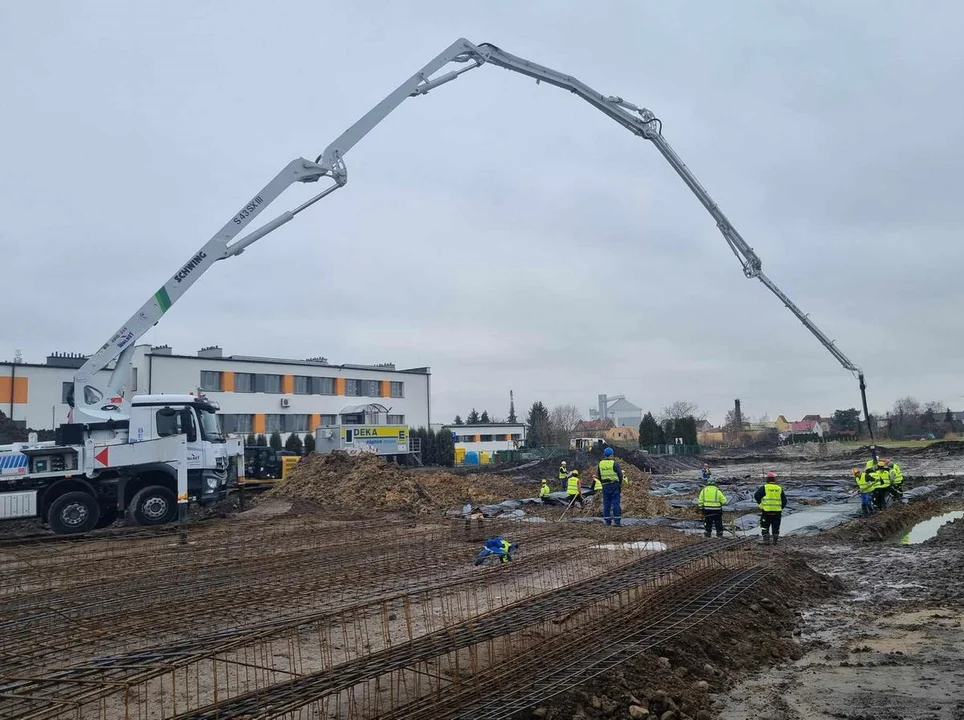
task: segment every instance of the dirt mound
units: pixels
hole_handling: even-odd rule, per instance
[[[19,442],[26,442],[28,435],[27,430],[20,428],[0,410],[0,444],[9,444]]]
[[[778,662],[802,657],[805,649],[793,636],[799,606],[829,597],[840,589],[840,585],[814,571],[793,555],[788,554],[774,560],[777,564],[776,580],[760,586],[696,627],[575,690],[545,705],[547,720],[578,718],[588,720],[629,716],[629,706],[647,709],[649,715],[636,711],[636,717],[662,718],[709,718],[715,715],[713,696],[759,668]]]
[[[265,493],[263,497],[314,502],[327,509],[351,512],[378,510],[423,514],[436,514],[468,502],[478,505],[516,498],[527,493],[520,492],[520,486],[508,478],[483,474],[459,475],[444,471],[410,471],[371,455],[352,455],[342,452],[327,454],[311,454],[300,461],[282,483]]]

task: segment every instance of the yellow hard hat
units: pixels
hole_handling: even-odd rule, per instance
[[[577,476],[579,475],[579,473],[578,469],[575,469],[572,471],[572,475]]]
[[[545,478],[541,480],[542,484],[548,484],[547,478],[546,480]]]

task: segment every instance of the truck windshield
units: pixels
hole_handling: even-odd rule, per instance
[[[225,442],[219,423],[217,416],[214,411],[205,408],[197,407],[196,408],[200,423],[202,439],[211,442]]]

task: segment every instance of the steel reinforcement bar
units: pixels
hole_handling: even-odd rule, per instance
[[[22,666],[23,660],[8,657],[2,673],[6,681],[0,690],[0,708],[4,717],[19,718],[54,717],[55,707],[90,703],[159,676],[172,674],[181,667],[192,677],[202,674],[200,661],[212,657],[216,663],[231,662],[230,652],[267,644],[278,638],[283,644],[299,642],[298,633],[320,624],[336,627],[349,623],[356,626],[370,616],[374,619],[377,634],[382,631],[381,643],[393,644],[379,623],[394,610],[407,615],[418,603],[431,604],[458,591],[465,593],[470,586],[502,585],[495,598],[506,596],[506,583],[515,575],[522,575],[522,585],[512,592],[518,597],[545,591],[547,581],[567,582],[584,577],[586,568],[595,567],[598,575],[613,565],[625,565],[652,551],[624,551],[611,560],[592,551],[598,541],[585,539],[567,549],[558,547],[558,532],[534,532],[530,540],[544,542],[548,554],[524,558],[505,567],[474,569],[461,562],[450,565],[470,572],[449,580],[426,582],[415,573],[393,574],[387,566],[384,573],[373,573],[371,563],[366,568],[365,578],[375,581],[374,587],[359,583],[359,568],[353,568],[347,577],[355,586],[359,602],[339,606],[326,601],[322,611],[280,618],[230,630],[210,632],[198,637],[191,635],[172,643],[144,647],[135,651],[117,653],[38,674]],[[455,620],[462,621],[473,611],[469,602],[455,612]],[[422,618],[428,630],[434,630],[435,617]],[[537,569],[537,582],[524,576]],[[396,588],[396,593],[377,595],[386,588]],[[292,598],[290,585],[285,594],[288,601]],[[437,568],[431,568],[435,579],[439,577]],[[476,598],[476,615],[482,603]],[[56,648],[48,646],[46,653],[56,652]],[[634,533],[625,535],[623,539],[632,540]],[[495,600],[490,597],[487,604],[490,608]],[[537,542],[528,542],[527,547],[535,547]],[[446,625],[444,611],[440,619]],[[551,571],[548,579],[543,571]]]
[[[518,659],[506,664],[490,677],[473,678],[475,687],[463,693],[448,693],[445,702],[420,713],[393,714],[391,718],[419,718],[471,720],[508,720],[529,709],[606,672],[696,626],[721,610],[769,574],[770,569],[755,567],[738,572],[717,574],[710,586],[701,588],[699,583],[693,583],[697,592],[688,599],[673,597],[677,602],[665,603],[637,614],[632,624],[623,621],[615,625],[623,631],[619,637],[613,638],[613,623],[606,623],[591,637],[560,643],[554,648],[541,647],[524,659]],[[473,703],[469,696],[484,686],[498,690]],[[675,589],[666,596],[674,596],[679,592]]]
[[[228,718],[270,718],[294,711],[333,693],[341,692],[366,681],[488,640],[509,634],[559,615],[561,608],[571,609],[589,606],[702,559],[747,545],[747,540],[736,539],[705,543],[697,543],[640,560],[604,576],[589,579],[521,601],[455,626],[420,637],[405,645],[386,649],[324,671],[309,674],[174,716],[173,720],[224,720]]]

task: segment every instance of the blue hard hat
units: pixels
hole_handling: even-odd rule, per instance
[[[613,451],[612,448],[608,447],[604,450],[604,455],[608,457],[613,455]]]

